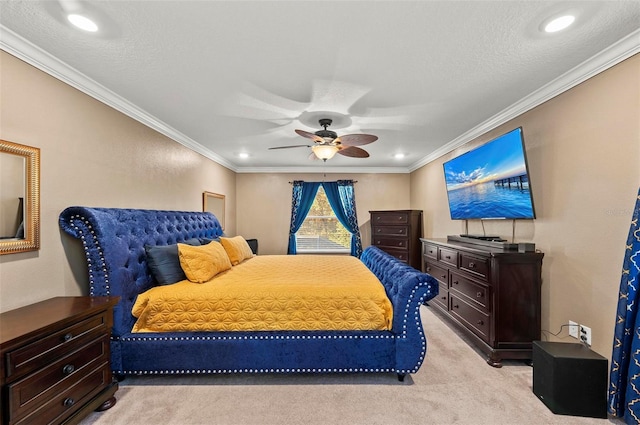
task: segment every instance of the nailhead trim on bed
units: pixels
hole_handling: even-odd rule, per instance
[[[196,370],[173,370],[151,371],[114,371],[114,373],[129,375],[154,375],[177,374],[208,374],[249,373],[340,373],[351,372],[355,373],[359,372],[378,373],[392,372],[399,373],[411,373],[407,371],[398,371],[387,368],[372,369],[364,368],[288,368],[284,369],[276,368],[268,368],[264,369],[226,369],[212,370],[208,369]]]

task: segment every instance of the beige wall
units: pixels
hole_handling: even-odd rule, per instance
[[[593,349],[606,357],[610,357],[616,307],[625,245],[640,179],[640,54],[629,59],[480,137],[462,148],[411,173],[411,207],[425,210],[425,234],[436,238],[464,232],[463,222],[450,220],[442,168],[443,162],[518,126],[523,127],[537,217],[535,221],[519,221],[516,225],[516,241],[532,241],[545,255],[543,262],[542,308],[542,328],[555,333],[570,320],[592,327]],[[511,221],[486,222],[486,232],[511,239]],[[478,221],[469,224],[470,233],[481,233],[482,229]],[[561,336],[567,336],[566,327]],[[566,342],[576,341],[565,337]]]
[[[0,256],[0,311],[5,311],[55,296],[85,294],[86,290],[86,269],[82,269],[82,257],[75,240],[60,233],[57,216],[67,206],[76,205],[162,209],[202,210],[202,191],[208,191],[225,194],[227,203],[226,231],[235,232],[235,173],[213,162],[6,53],[0,51],[0,138],[41,149],[41,250],[33,252]]]
[[[259,238],[259,254],[287,254],[290,219],[292,187],[289,183],[294,180],[315,181],[334,181],[340,179],[352,179],[356,181],[355,188],[357,214],[364,248],[370,244],[369,210],[408,209],[410,201],[410,174],[327,174],[325,178],[322,174],[298,174],[274,173],[272,174],[237,174],[237,211],[238,233],[248,238]]]

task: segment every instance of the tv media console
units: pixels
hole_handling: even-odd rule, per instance
[[[449,321],[467,337],[469,341],[487,356],[487,363],[495,367],[501,367],[504,359],[532,360],[532,341],[541,339],[541,269],[543,253],[531,251],[522,252],[515,250],[442,239],[422,239],[422,269],[439,281],[439,294],[427,304],[442,317]]]

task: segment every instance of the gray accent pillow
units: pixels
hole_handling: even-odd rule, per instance
[[[176,243],[171,245],[161,245],[155,246],[145,245],[145,249],[147,258],[147,264],[154,278],[159,285],[169,285],[187,279],[181,267],[178,254],[178,247]],[[190,245],[197,246],[201,245],[197,237],[183,242],[181,242]]]

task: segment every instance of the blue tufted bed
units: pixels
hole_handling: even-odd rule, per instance
[[[286,373],[381,372],[397,373],[401,381],[407,373],[415,373],[422,364],[427,349],[419,312],[421,304],[437,295],[438,284],[435,279],[410,267],[375,247],[367,247],[360,259],[381,281],[393,306],[392,329],[382,331],[248,331],[133,333],[132,329],[136,319],[131,312],[137,296],[156,285],[147,265],[144,245],[168,245],[194,238],[215,238],[223,233],[218,221],[211,213],[107,208],[69,207],[60,214],[59,223],[64,232],[81,240],[86,256],[91,296],[119,296],[120,300],[114,310],[111,350],[112,371],[117,375],[140,374]]]

